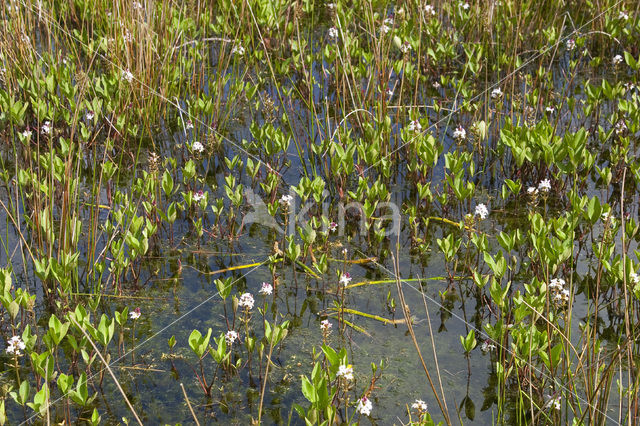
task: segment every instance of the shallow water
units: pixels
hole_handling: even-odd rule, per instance
[[[191,422],[190,415],[180,387],[182,383],[200,423],[248,424],[258,413],[261,380],[255,363],[231,378],[216,377],[214,398],[204,397],[192,370],[195,361],[187,340],[191,331],[212,328],[214,337],[227,330],[225,311],[213,280],[231,276],[235,282],[232,294],[253,293],[256,297],[253,325],[257,337],[262,337],[258,309],[268,303],[266,319],[292,322],[288,335],[276,353],[265,398],[265,423],[304,424],[292,409],[292,403],[305,404],[298,376],[310,374],[312,350],[323,344],[319,321],[329,315],[334,326],[330,341],[332,347],[346,347],[356,372],[356,384],[350,400],[360,397],[356,392],[369,386],[370,364],[384,361],[386,368],[374,388],[372,422],[377,425],[407,423],[407,407],[416,399],[426,400],[436,421],[442,418],[404,323],[388,324],[356,314],[344,317],[367,333],[346,326],[344,335],[339,334],[335,308],[337,277],[335,272],[342,268],[342,261],[331,261],[328,273],[320,280],[289,264],[278,270],[278,284],[272,299],[257,295],[262,282],[273,280],[267,265],[219,273],[213,271],[266,261],[273,252],[273,242],[283,238],[258,223],[244,228],[237,238],[212,234],[199,241],[192,237],[189,221],[180,219],[174,227],[172,240],[155,241],[143,266],[143,275],[134,287],[123,283],[123,295],[104,295],[98,311],[110,314],[125,307],[141,309],[142,315],[135,325],[135,352],[130,334],[122,336],[125,350],[112,355],[111,365],[142,420],[149,424]],[[409,224],[403,214],[398,248],[394,237],[378,245],[359,235],[351,222],[346,234],[330,234],[330,258],[341,259],[345,247],[350,259],[376,258],[375,262],[347,266],[354,282],[394,279],[392,255],[398,253],[401,278],[424,278],[424,282],[403,282],[404,294],[415,322],[414,329],[426,364],[433,378],[439,374],[450,412],[458,411],[464,423],[489,424],[497,417],[495,355],[482,353],[479,346],[465,357],[459,338],[475,328],[479,344],[485,339],[482,327],[491,314],[470,290],[475,285],[468,277],[447,281],[448,268],[435,240],[453,232],[451,225],[433,221],[424,233],[429,249],[421,253],[411,247]],[[393,320],[403,319],[395,282],[354,287],[345,294],[347,308]],[[480,228],[493,238],[501,229],[514,229],[526,223],[526,209],[514,203],[496,209]],[[104,378],[95,404],[109,424],[131,415],[109,377]],[[472,178],[478,188],[474,204],[496,200],[505,177],[499,167],[491,167],[503,159],[489,158],[486,172]],[[162,157],[177,157],[174,145],[197,138],[205,128],[185,132],[168,124],[159,133],[156,143]],[[210,201],[224,197],[224,171],[222,156],[203,160],[198,169],[206,172]],[[329,136],[309,119],[310,112],[295,101],[281,106],[271,87],[264,91],[281,107],[298,115],[294,128],[325,141]],[[389,186],[392,201],[399,206],[415,201],[415,188],[403,171],[407,164],[401,160]],[[471,123],[471,114],[456,114],[448,125],[445,119],[433,132],[447,153],[458,148],[451,135],[456,125]],[[310,160],[300,158],[293,142],[286,153],[291,165],[282,172],[285,187],[299,183]],[[321,109],[315,115],[321,120],[336,115],[335,97],[328,84],[314,87],[313,97]],[[245,105],[237,105],[239,116],[228,137],[236,143],[250,139],[251,110]],[[5,226],[6,214],[1,212],[0,229],[7,247],[16,245],[17,234]],[[576,278],[587,281],[592,270],[585,255],[575,265]],[[443,154],[431,174],[435,189],[439,189],[445,176]],[[577,293],[573,312],[577,319],[587,314],[587,298]],[[494,147],[505,117],[494,120],[486,146]],[[399,112],[392,125],[393,133],[391,151],[401,146]],[[514,278],[513,290],[520,289],[531,277],[522,269]],[[427,88],[418,98],[420,104],[432,105],[436,91]],[[553,70],[558,90],[566,83],[558,77],[568,64],[562,60]],[[585,124],[564,115],[559,127],[567,130]],[[458,221],[468,212],[459,207],[446,211],[451,220]],[[331,219],[336,219],[339,194],[330,193]],[[610,318],[603,318],[602,338],[618,336],[609,327]],[[246,160],[247,154],[226,144],[223,151],[228,158],[236,154]],[[428,109],[420,110],[433,122],[443,117]],[[240,182],[251,187],[251,180],[244,171],[237,174]],[[430,334],[421,292],[425,298],[434,336]],[[550,212],[557,210],[553,194],[545,207]],[[572,334],[578,344],[579,322],[574,320]],[[571,95],[580,101],[582,89],[579,82]],[[177,346],[170,352],[166,341],[175,335]],[[315,63],[315,77],[322,82],[321,66]],[[46,317],[44,303],[38,306],[38,314]],[[132,186],[125,178],[117,184],[124,188]],[[358,179],[354,174],[348,188],[354,189]],[[206,214],[210,225],[214,218],[209,208]],[[214,372],[212,360],[207,374],[209,378]],[[345,123],[358,136],[358,127]],[[323,97],[329,97],[328,108],[324,109]],[[259,116],[258,125],[265,125],[265,117]],[[110,212],[103,210],[100,219],[106,219]],[[432,353],[434,348],[438,362],[437,370]],[[596,194],[592,181],[588,193]],[[232,304],[226,300],[227,317]],[[613,395],[609,406],[618,405]],[[454,97],[443,90],[438,95]],[[396,308],[390,308],[390,299],[394,299]],[[10,358],[4,357],[5,368]]]

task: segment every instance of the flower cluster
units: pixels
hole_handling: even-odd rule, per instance
[[[331,27],[328,31],[328,35],[330,39],[337,39],[338,37],[338,32],[337,28],[333,27]]]
[[[293,200],[293,197],[290,195],[283,195],[280,199],[280,204],[285,207],[290,207]]]
[[[138,307],[129,313],[129,317],[133,320],[137,320],[141,315],[141,311],[139,307]]]
[[[273,286],[270,284],[266,282],[263,282],[261,288],[259,292],[259,294],[266,295],[271,295],[273,290]]]
[[[485,204],[480,203],[482,204],[478,204],[475,208],[475,215],[479,217],[481,219],[485,219],[487,218],[489,213],[488,209]]]
[[[320,324],[320,328],[323,334],[324,335],[328,335],[331,331],[332,325],[327,318],[326,320],[322,320]]]
[[[575,49],[576,45],[575,40],[573,39],[568,39],[566,43],[567,50],[569,50],[570,51]]]
[[[561,278],[555,278],[551,280],[548,286],[551,298],[551,299],[556,306],[561,307],[568,303],[570,299],[570,292],[565,287],[565,280]]]
[[[531,186],[527,188],[527,192],[530,196],[534,197],[538,195],[539,192],[548,193],[551,189],[551,183],[549,179],[542,179],[544,180],[540,181],[537,187],[533,186]]]
[[[350,283],[352,279],[349,273],[347,272],[346,272],[342,274],[339,281],[341,285],[346,286]]]
[[[404,54],[405,54],[411,51],[412,49],[412,48],[411,44],[407,41],[405,41],[400,47],[401,52]]]
[[[407,128],[410,132],[420,132],[422,129],[422,127],[419,121],[417,120],[412,120],[409,124]]]
[[[338,377],[342,377],[346,380],[349,381],[353,380],[353,369],[352,365],[348,364],[350,365],[340,365],[337,374]]]
[[[9,355],[10,354],[18,356],[22,355],[21,351],[25,349],[25,344],[19,336],[13,336],[12,338],[8,340],[6,351]]]
[[[427,4],[424,8],[425,15],[429,15],[434,16],[436,13],[435,8],[431,5]]]
[[[232,48],[231,53],[234,55],[239,56],[243,56],[245,52],[245,48],[243,46],[239,45],[236,45]]]
[[[194,141],[192,145],[192,150],[197,153],[201,153],[204,152],[204,147],[202,143],[198,141]]]
[[[538,185],[538,190],[545,193],[550,191],[551,187],[551,183],[549,179],[543,179]]]
[[[370,400],[365,396],[362,397],[362,398],[358,400],[358,405],[357,403],[356,411],[362,415],[369,416],[371,412],[372,408],[372,404]]]
[[[124,70],[122,73],[122,78],[129,83],[131,83],[132,82],[134,77],[132,73],[128,70]]]
[[[232,345],[237,339],[238,341],[239,336],[237,332],[233,330],[229,330],[225,335],[225,340],[228,345]]]
[[[205,195],[203,191],[201,190],[196,191],[198,192],[193,193],[193,198],[194,202],[198,203],[205,198]]]
[[[249,293],[245,293],[240,296],[238,303],[238,306],[250,310],[253,308],[254,304],[254,300],[253,296]]]
[[[46,122],[42,125],[41,130],[43,134],[50,134],[52,129],[51,122],[49,121],[44,121]]]
[[[481,346],[481,351],[486,354],[488,352],[496,349],[496,345],[492,343],[492,341],[488,339],[486,340],[485,340]]]
[[[623,57],[620,55],[618,54],[614,56],[612,60],[612,64],[615,66],[616,65],[618,65],[623,62]]]
[[[425,401],[418,399],[417,398],[413,404],[412,404],[411,408],[415,410],[420,414],[421,414],[427,411],[427,405]]]
[[[390,31],[394,24],[393,17],[390,17],[385,19],[381,27],[381,31],[383,34],[387,34]]]
[[[494,99],[498,99],[502,98],[503,94],[503,93],[499,87],[494,89],[493,90],[491,93],[491,98]]]
[[[544,408],[551,408],[556,410],[560,410],[561,408],[561,397],[559,396],[555,397],[552,395],[547,395],[545,398],[546,402],[545,403]]]
[[[453,134],[453,138],[457,141],[464,141],[466,138],[466,131],[462,126],[458,126],[454,131]]]

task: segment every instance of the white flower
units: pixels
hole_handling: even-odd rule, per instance
[[[338,224],[332,221],[329,225],[329,229],[331,232],[335,232],[338,227]]]
[[[8,340],[8,346],[13,346],[19,350],[24,350],[26,346],[25,345],[25,344],[19,336],[11,336],[13,337]]]
[[[322,320],[320,324],[320,327],[323,332],[324,333],[328,332],[332,327],[332,325],[327,318],[326,320]]]
[[[536,195],[538,192],[538,188],[531,186],[532,187],[528,187],[527,191],[529,195]]]
[[[124,70],[122,73],[122,78],[128,82],[130,83],[132,82],[134,77],[132,73],[128,70]]]
[[[239,308],[240,307],[244,307],[250,310],[253,308],[254,304],[254,300],[253,296],[249,293],[245,293],[240,296],[238,303]]]
[[[193,142],[192,147],[193,151],[200,153],[204,152],[204,147],[202,143],[198,141],[194,141],[196,142]]]
[[[618,54],[619,55],[615,55],[612,60],[613,65],[617,65],[623,62],[623,58],[622,56]]]
[[[621,134],[627,131],[627,127],[624,121],[622,120],[621,120],[617,122],[615,126],[615,130],[617,134]]]
[[[382,24],[381,28],[380,26],[381,33],[386,34],[391,30],[391,28],[385,24]]]
[[[412,48],[411,44],[407,41],[405,41],[400,47],[401,52],[403,53],[407,53],[412,50]]]
[[[549,395],[545,397],[546,401],[545,405],[543,406],[546,408],[551,408],[556,410],[560,410],[561,408],[561,398],[560,396],[556,397],[551,396],[553,395]]]
[[[339,281],[341,285],[343,285],[345,286],[349,284],[352,279],[349,273],[347,272],[343,274],[342,274]]]
[[[232,48],[231,53],[238,56],[243,56],[245,52],[244,46],[236,45]]]
[[[189,129],[193,129],[194,127],[193,122],[191,120],[187,120],[186,126],[185,126],[187,130]]]
[[[42,126],[41,129],[42,133],[46,134],[50,134],[51,132],[52,126],[51,128],[51,123],[50,121],[46,121]]]
[[[330,10],[335,10],[336,6],[336,3],[328,3],[327,6]]]
[[[31,131],[27,129],[21,133],[21,136],[25,139],[30,139],[32,135],[32,133]]]
[[[132,8],[138,10],[138,9],[142,9],[142,4],[140,2],[134,1],[132,4]]]
[[[553,291],[562,291],[566,283],[564,279],[560,278],[555,278],[550,281],[549,285],[549,289]]]
[[[273,289],[272,285],[266,282],[263,282],[260,290],[259,293],[263,295],[271,295],[273,290]]]
[[[193,193],[193,201],[197,203],[198,203],[205,198],[205,195],[203,191],[201,190],[196,191],[198,192]]]
[[[468,10],[470,7],[470,5],[469,4],[465,2],[466,3],[461,4],[461,8],[464,10]]]
[[[6,349],[6,351],[9,355],[10,354],[18,356],[22,355],[21,351],[15,346],[11,344],[9,344]]]
[[[338,37],[338,31],[336,27],[332,27],[328,30],[328,34],[329,38],[333,39],[337,39]]]
[[[140,308],[135,308],[134,310],[129,313],[129,315],[130,319],[135,320],[136,320],[141,316],[141,312]]]
[[[612,220],[612,216],[610,212],[606,211],[607,212],[603,212],[601,216],[602,221],[607,222],[611,220]]]
[[[499,87],[494,89],[493,90],[491,93],[491,98],[494,99],[498,99],[502,97],[503,95],[503,93]]]
[[[425,16],[426,15],[432,15],[432,16],[436,14],[434,7],[428,4],[424,7]]]
[[[496,347],[490,340],[485,340],[481,346],[481,351],[484,353],[486,353],[497,348]]]
[[[426,402],[425,402],[422,400],[417,399],[412,405],[411,407],[419,412],[426,412],[428,407],[427,406]]]
[[[410,122],[407,128],[410,132],[420,132],[422,129],[422,127],[419,121],[418,120],[414,120]]]
[[[293,201],[293,196],[289,195],[283,195],[280,200],[280,203],[284,206],[290,207],[288,206],[290,206],[292,201]]]
[[[633,284],[635,285],[640,284],[640,275],[639,275],[636,273],[631,273],[630,275],[630,279]]]
[[[92,121],[95,116],[94,112],[92,111],[90,111],[85,114],[85,119],[88,121]]]
[[[391,27],[395,24],[394,23],[393,17],[389,17],[384,20],[384,25]]]
[[[547,113],[551,114],[555,113],[555,107],[551,106],[547,106],[545,110],[546,110]]]
[[[461,141],[466,139],[466,130],[461,126],[460,126],[456,128],[453,133],[453,138],[456,140]]]
[[[545,179],[541,181],[538,186],[538,189],[543,192],[549,192],[551,188],[551,184],[549,179]]]
[[[239,337],[238,333],[237,332],[233,330],[229,330],[225,335],[225,340],[228,345],[232,345]]]
[[[619,15],[619,19],[623,20],[627,20],[629,19],[629,15],[624,11],[620,11]]]
[[[576,45],[575,40],[573,39],[568,39],[566,43],[566,46],[569,51],[575,49]]]
[[[340,365],[337,374],[338,377],[342,377],[346,380],[349,381],[353,380],[353,369],[352,365],[348,364],[350,365]]]
[[[368,416],[370,415],[372,408],[372,403],[366,396],[361,398],[358,402],[356,409],[356,411],[363,415]]]
[[[479,219],[484,219],[488,216],[489,212],[488,209],[485,204],[478,204],[475,208],[475,215],[479,216],[481,218]]]
[[[343,256],[345,256],[346,257],[348,252],[347,248],[343,248],[342,252]]]

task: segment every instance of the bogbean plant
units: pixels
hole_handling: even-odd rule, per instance
[[[0,419],[4,423],[8,418],[6,402],[12,401],[22,408],[23,421],[32,421],[35,415],[49,420],[59,419],[67,423],[80,418],[90,424],[100,424],[101,417],[95,403],[98,394],[90,391],[97,385],[101,386],[105,373],[104,365],[99,361],[99,356],[111,361],[113,346],[117,347],[116,357],[133,348],[135,340],[135,323],[139,316],[139,311],[129,312],[128,308],[115,312],[113,318],[103,314],[98,318],[92,318],[91,313],[79,304],[74,310],[50,315],[46,323],[40,323],[35,315],[36,297],[13,283],[11,269],[1,269],[2,293],[0,300],[3,306],[2,323],[10,337],[7,342],[4,373],[7,383],[3,388],[2,401],[0,405]]]
[[[441,293],[443,322],[453,301],[474,297],[481,309],[461,340],[467,362],[479,345],[491,358],[499,420],[512,416],[518,421],[598,423],[606,411],[616,373],[622,418],[629,420],[637,407],[638,372],[632,371],[640,284],[637,274],[635,203],[640,167],[635,157],[640,118],[637,79],[640,63],[635,46],[640,27],[633,2],[554,2],[551,8],[532,1],[468,2],[378,1],[335,2],[243,0],[191,5],[149,1],[105,3],[83,0],[71,2],[10,2],[0,6],[2,33],[16,36],[0,40],[1,215],[5,218],[2,331],[7,334],[11,382],[0,407],[11,401],[46,418],[101,420],[89,389],[99,388],[105,374],[95,352],[112,361],[135,347],[137,311],[119,306],[113,316],[102,313],[106,296],[126,296],[155,275],[150,259],[172,250],[222,239],[234,250],[234,241],[257,228],[242,221],[252,207],[244,190],[251,187],[288,234],[268,233],[273,252],[268,260],[275,283],[298,285],[298,273],[322,282],[323,291],[334,292],[341,333],[346,330],[348,258],[334,260],[335,238],[329,236],[342,207],[354,201],[340,238],[358,243],[382,261],[390,254],[389,222],[384,210],[396,192],[407,191],[401,207],[413,253],[424,262],[439,249],[444,259],[448,285]],[[225,312],[226,331],[208,329],[170,340],[170,347],[187,342],[196,356],[193,377],[207,397],[213,396],[219,373],[229,380],[242,371],[268,379],[272,353],[289,331],[288,318],[266,316],[267,300],[257,316],[229,277],[215,281]],[[366,389],[351,389],[345,348],[335,351],[325,341],[321,355],[314,353],[311,377],[302,379],[302,393],[311,405],[295,409],[308,422],[352,421],[369,410],[378,369]],[[606,341],[597,318],[603,311],[622,324]],[[432,422],[426,408],[418,404],[410,410],[423,423]],[[298,215],[297,206],[313,199],[317,207]],[[573,318],[575,300],[585,304],[586,314]],[[286,199],[292,187],[299,200]]]

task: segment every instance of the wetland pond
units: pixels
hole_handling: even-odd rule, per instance
[[[634,3],[617,1],[597,6],[555,0],[544,3],[506,0],[490,2],[221,0],[213,4],[79,0],[67,3],[10,1],[0,7],[4,35],[0,45],[0,280],[1,284],[0,424],[515,424],[635,424],[639,418],[640,267],[638,256],[640,93],[638,86],[640,24]]]

